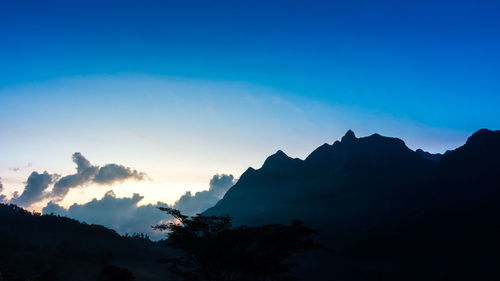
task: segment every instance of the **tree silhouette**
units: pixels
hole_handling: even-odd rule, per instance
[[[118,267],[118,266],[113,265],[109,265],[102,268],[98,281],[132,281],[136,280],[133,274],[127,269]]]
[[[230,216],[204,216],[199,214],[192,217],[185,216],[175,209],[166,207],[159,207],[159,209],[173,216],[174,220],[167,223],[153,226],[154,229],[169,231],[167,242],[169,246],[180,249],[182,253],[172,258],[162,259],[161,262],[171,263],[173,273],[185,280],[230,281],[235,280],[240,281],[297,280],[290,275],[290,271],[293,265],[289,260],[292,255],[304,251],[322,248],[311,239],[315,231],[294,220],[291,225],[282,225],[276,224],[256,227],[240,226],[233,229]]]

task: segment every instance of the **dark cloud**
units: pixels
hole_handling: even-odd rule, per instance
[[[82,186],[92,183],[104,185],[105,184],[109,185],[130,179],[137,180],[143,180],[148,178],[146,174],[118,164],[107,164],[101,167],[91,164],[81,153],[77,152],[72,155],[72,160],[77,166],[76,173],[62,177],[54,175],[50,175],[46,172],[40,174],[33,172],[28,179],[27,184],[23,192],[20,196],[16,193],[11,200],[11,203],[26,207],[34,203],[45,199],[49,199],[56,203],[63,200],[71,188]],[[47,191],[48,185],[55,183],[51,191]]]
[[[67,209],[52,201],[42,210],[43,214],[52,214],[70,217],[85,222],[92,224],[99,224],[113,229],[122,234],[143,233],[147,234],[153,239],[157,240],[165,237],[165,234],[158,231],[153,231],[150,226],[167,220],[172,218],[157,209],[158,206],[167,206],[163,203],[151,204],[140,206],[138,205],[143,198],[140,194],[135,194],[131,197],[117,198],[113,191],[109,191],[100,199],[96,199],[84,204],[74,204]],[[211,179],[209,190],[198,192],[193,195],[189,192],[183,195],[172,207],[179,208],[183,213],[191,215],[201,212],[215,204],[235,182],[233,175],[223,175],[216,175]]]
[[[61,178],[55,183],[50,197],[57,201],[63,199],[67,194],[71,188],[78,186],[84,185],[92,181],[93,178],[95,177],[99,170],[99,167],[91,165],[91,164],[81,153],[77,152],[72,155],[73,162],[77,165],[77,173],[71,175],[65,176]]]
[[[223,175],[216,174],[210,181],[210,186],[208,190],[197,192],[193,195],[190,191],[187,192],[179,198],[172,207],[180,210],[183,214],[190,215],[194,215],[200,213],[213,206],[222,198],[229,188],[233,186],[235,182],[234,176],[230,175],[221,174]]]
[[[67,216],[67,210],[63,207],[52,201],[49,201],[46,206],[42,209],[42,213],[45,214],[50,214],[62,216]]]
[[[115,183],[122,182],[129,179],[139,180],[143,180],[147,178],[146,174],[118,164],[107,164],[101,167],[92,165],[81,153],[77,152],[72,155],[73,162],[77,165],[77,173],[63,177],[55,183],[51,196],[50,196],[52,200],[57,201],[64,199],[70,189],[79,186],[83,186],[91,183],[95,183],[103,185],[108,184],[110,185]]]
[[[46,207],[42,209],[43,214],[52,214],[70,217],[85,222],[92,224],[99,224],[113,229],[122,234],[143,233],[148,234],[151,238],[156,240],[164,238],[164,234],[158,231],[153,231],[150,226],[165,220],[169,218],[164,213],[157,209],[158,206],[166,206],[166,204],[161,203],[138,206],[138,203],[144,198],[138,194],[135,194],[131,197],[117,198],[113,191],[109,191],[100,199],[96,199],[84,204],[74,204],[66,209],[54,202],[49,202]]]
[[[32,172],[28,178],[24,190],[20,196],[16,195],[12,198],[10,202],[17,205],[24,207],[28,207],[33,203],[37,202],[43,199],[46,195],[46,190],[50,184],[52,184],[57,178],[57,176],[49,174],[46,172],[40,174],[36,172]]]
[[[6,202],[6,196],[2,194],[0,194],[0,203],[2,203]],[[0,193],[4,192],[3,191],[3,185],[1,180],[1,176],[0,179]]]
[[[94,177],[93,181],[100,184],[111,184],[116,182],[120,182],[128,179],[143,180],[147,178],[146,174],[121,165],[113,164],[107,164],[99,169],[98,174]]]

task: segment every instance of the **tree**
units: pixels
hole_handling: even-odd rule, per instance
[[[166,207],[159,207],[159,209],[173,216],[174,220],[166,224],[153,225],[153,229],[169,231],[167,242],[169,246],[181,250],[179,254],[172,258],[160,260],[171,264],[173,273],[187,281],[195,281],[199,280],[212,281],[267,281],[296,280],[289,275],[293,264],[288,259],[294,254],[309,250],[322,248],[311,239],[315,231],[305,226],[300,221],[293,221],[291,225],[281,225],[277,224],[254,227],[242,226],[233,228],[230,216],[204,216],[199,214],[192,217],[185,216],[175,209]]]
[[[98,280],[101,281],[134,281],[135,279],[134,275],[128,269],[119,267],[114,265],[107,265],[109,266],[104,266],[101,270],[101,272]]]

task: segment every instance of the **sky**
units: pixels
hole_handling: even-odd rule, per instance
[[[458,147],[475,131],[481,128],[499,129],[500,125],[500,16],[500,1],[149,1],[4,1],[0,3],[0,175],[5,198],[12,198],[14,192],[22,193],[34,171],[33,184],[47,184],[43,199],[29,207],[40,211],[50,199],[64,208],[97,200],[124,198],[139,204],[173,203],[188,191],[197,192],[209,189],[211,180],[217,174],[233,175],[236,180],[249,166],[259,168],[267,156],[280,149],[293,157],[305,158],[316,146],[336,141],[350,128],[359,136],[377,133],[402,138],[410,148],[441,152]],[[62,199],[49,194],[47,190],[68,174],[81,181],[71,187]],[[77,151],[88,160],[92,172],[84,180],[72,158]],[[126,174],[104,183],[95,173],[104,167],[113,167]],[[143,173],[144,177],[129,176],[127,172]]]

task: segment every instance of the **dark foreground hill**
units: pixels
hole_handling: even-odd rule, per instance
[[[135,276],[136,280],[164,280],[168,275],[165,266],[156,262],[156,259],[165,257],[166,249],[161,243],[155,243],[143,237],[122,237],[115,232],[102,226],[85,224],[69,218],[47,215],[32,214],[14,205],[0,204],[0,280],[34,280],[45,281],[99,280],[102,271],[112,265],[129,270]],[[125,281],[129,279],[119,279]]]
[[[351,130],[340,141],[320,146],[304,160],[290,158],[281,151],[269,157],[259,170],[249,168],[239,180],[214,207],[206,211],[205,215],[230,214],[238,224],[286,223],[293,219],[299,219],[321,231],[321,241],[336,251],[334,255],[313,255],[302,257],[300,270],[304,279],[315,280],[500,280],[500,132],[482,129],[471,136],[463,146],[443,155],[432,155],[421,151],[415,152],[406,147],[403,141],[395,138],[384,137],[377,134],[357,139]]]
[[[402,140],[376,135],[358,138],[350,130],[340,141],[320,146],[304,160],[293,159],[280,151],[268,158],[259,170],[249,168],[216,206],[206,211],[204,215],[231,215],[236,225],[259,225],[273,223],[289,224],[292,219],[302,220],[309,226],[321,231],[318,240],[335,251],[333,253],[321,251],[299,256],[295,259],[299,264],[296,273],[305,280],[500,280],[500,131],[480,130],[470,137],[463,146],[441,155],[409,150]],[[172,280],[166,266],[155,261],[166,257],[173,252],[162,244],[138,237],[123,237],[105,227],[85,224],[68,218],[34,214],[13,205],[0,205],[0,280],[51,280],[99,280],[100,273],[124,274],[116,279],[100,279],[130,281],[130,273],[108,266],[113,265],[129,270],[138,280]]]

